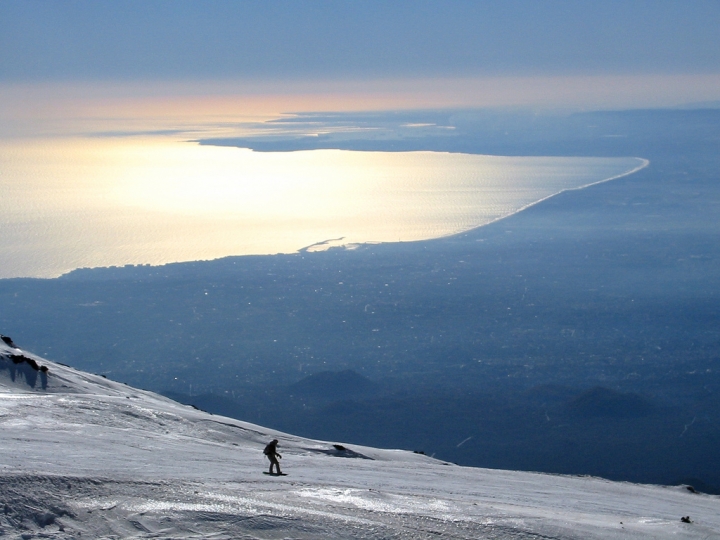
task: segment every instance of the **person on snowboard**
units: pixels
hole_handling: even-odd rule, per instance
[[[277,451],[278,440],[275,439],[268,443],[264,450],[264,454],[269,458],[270,462],[269,474],[273,474],[273,466],[275,466],[277,475],[282,475],[280,468],[278,458],[283,458]]]

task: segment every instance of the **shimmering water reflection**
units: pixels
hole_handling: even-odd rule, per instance
[[[450,234],[495,221],[562,190],[576,188],[621,175],[642,166],[644,161],[634,158],[503,157],[427,152],[392,153],[321,150],[286,153],[258,153],[243,149],[215,147],[155,139],[66,139],[0,142],[0,226],[3,242],[0,277],[29,276],[56,276],[73,268],[208,259],[231,255],[289,252],[324,240],[343,237],[342,243],[421,240]]]

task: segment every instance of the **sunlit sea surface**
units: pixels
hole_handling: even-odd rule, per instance
[[[244,149],[204,146],[192,143],[153,139],[108,139],[0,141],[0,231],[2,238],[0,277],[54,277],[75,268],[209,259],[232,255],[288,253],[333,238],[333,246],[367,242],[410,241],[440,237],[486,224],[563,190],[577,188],[622,175],[643,166],[644,161],[634,158],[501,157],[427,152],[392,153],[321,150],[284,153],[258,153]]]

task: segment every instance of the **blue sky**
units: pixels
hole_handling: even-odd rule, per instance
[[[540,1],[536,0],[472,1],[285,1],[263,2],[225,1],[79,1],[1,0],[0,5],[0,82],[96,80],[302,79],[342,79],[402,77],[459,77],[497,75],[717,74],[720,70],[720,4],[717,0],[667,1]]]

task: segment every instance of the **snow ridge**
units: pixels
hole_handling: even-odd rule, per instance
[[[693,493],[682,487],[645,486],[590,478],[460,467],[407,451],[379,449],[305,439],[237,420],[211,415],[165,398],[40,358],[4,341],[0,345],[0,487],[0,536],[11,538],[299,538],[351,538],[355,539],[464,538],[520,539],[541,538],[720,538],[720,497]],[[273,438],[279,439],[286,478],[262,475],[268,466],[261,449]],[[689,515],[691,524],[680,521]]]

